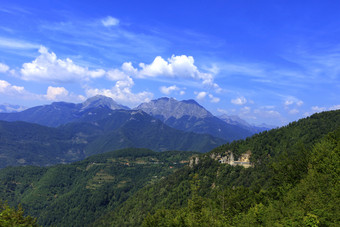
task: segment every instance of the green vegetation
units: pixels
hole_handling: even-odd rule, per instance
[[[35,124],[23,122],[10,122],[0,121],[0,168],[11,166],[21,166],[32,165],[45,166],[63,163],[69,163],[81,160],[92,155],[129,147],[146,148],[156,151],[176,150],[189,151],[207,152],[225,142],[223,139],[215,138],[209,135],[190,133],[177,130],[170,127],[142,112],[121,110],[114,111],[107,109],[96,109],[87,111],[92,114],[85,116],[77,122],[70,123],[57,128],[52,128]]]
[[[7,199],[11,206],[21,203],[29,215],[39,217],[38,222],[43,225],[80,226],[236,226],[340,226],[340,110],[320,113],[281,128],[261,133],[245,140],[237,141],[220,146],[210,152],[201,155],[183,152],[155,152],[144,149],[125,149],[90,157],[83,161],[67,165],[60,165],[46,168],[38,167],[7,168],[0,171],[0,199]],[[229,155],[230,150],[237,160],[245,152],[251,153],[252,166],[248,168],[220,163],[221,156]],[[189,158],[192,164],[188,165]]]
[[[187,166],[158,183],[144,187],[125,202],[96,221],[94,225],[134,226],[138,225],[151,226],[336,226],[340,224],[339,215],[340,190],[339,186],[340,162],[340,111],[332,111],[318,114],[291,124],[285,127],[265,132],[243,141],[239,141],[224,145],[206,154],[200,156],[199,163],[191,168]],[[214,154],[223,154],[230,149],[237,157],[248,150],[252,152],[253,167],[247,168],[222,164],[210,157]]]
[[[29,216],[24,216],[24,213],[22,208],[19,204],[19,206],[17,210],[10,207],[9,207],[7,203],[4,203],[0,201],[0,226],[5,227],[10,227],[14,226],[21,227],[34,227],[38,226],[36,223],[36,219],[33,218]]]
[[[196,153],[188,152],[171,151],[165,152],[155,152],[145,149],[124,149],[90,157],[82,161],[66,165],[59,165],[51,167],[9,167],[0,171],[0,199],[7,200],[10,205],[14,206],[21,203],[27,214],[38,217],[38,223],[42,225],[83,226],[93,222],[103,214],[114,209],[128,198],[135,192],[148,184],[153,184],[162,178],[172,173],[185,165],[187,160]]]

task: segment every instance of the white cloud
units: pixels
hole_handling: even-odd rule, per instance
[[[209,94],[210,102],[214,103],[218,103],[220,100],[220,98],[216,97],[215,97],[211,94]]]
[[[311,107],[312,111],[317,112],[319,112],[326,111],[326,107],[313,106]]]
[[[206,99],[204,98],[209,97],[211,103],[218,103],[220,100],[220,98],[216,97],[209,93],[204,91],[199,92],[195,91],[194,94],[196,95],[196,99],[201,100]]]
[[[39,47],[39,45],[35,44],[20,40],[10,39],[2,37],[0,37],[0,47],[6,49],[14,49],[18,50],[31,49],[38,49]]]
[[[20,71],[22,79],[29,81],[39,81],[64,82],[70,82],[82,80],[88,80],[91,78],[96,78],[104,76],[105,70],[99,69],[92,71],[87,68],[76,65],[72,60],[68,58],[64,60],[57,58],[56,54],[52,52],[48,52],[47,47],[41,46],[39,50],[40,55],[34,60],[30,63],[24,63]]]
[[[65,99],[69,94],[69,92],[63,87],[55,87],[49,86],[47,90],[46,99],[51,100],[65,100]]]
[[[303,101],[299,100],[296,102],[297,107],[298,106],[299,106],[303,105]]]
[[[180,91],[180,95],[184,95],[185,93],[185,91]]]
[[[116,18],[109,16],[107,16],[107,17],[101,20],[102,24],[106,27],[117,26],[119,24],[119,20]]]
[[[243,105],[247,103],[247,102],[246,98],[242,96],[243,97],[239,97],[235,99],[232,99],[231,102],[232,103],[236,105]]]
[[[7,64],[0,63],[0,73],[4,73],[8,71],[9,70],[9,66],[5,65]]]
[[[6,81],[4,80],[0,80],[0,93],[1,93],[12,96],[13,95],[21,95],[25,93],[26,92],[24,88],[24,87],[12,85]]]
[[[200,100],[204,99],[207,95],[208,93],[203,91],[201,92],[195,92],[196,96],[196,99]]]
[[[116,86],[115,86],[110,89],[87,89],[86,92],[87,96],[89,97],[97,95],[104,95],[110,97],[116,101],[125,105],[136,105],[143,102],[147,102],[151,100],[153,96],[153,94],[149,92],[145,91],[137,93],[133,93],[130,88],[120,88],[116,83]]]
[[[85,99],[85,97],[81,95],[76,95],[72,93],[69,92],[66,88],[62,87],[57,87],[49,86],[47,89],[46,95],[41,95],[39,96],[43,99],[46,99],[50,101],[66,101],[75,102],[84,101]]]
[[[17,97],[21,99],[32,100],[39,100],[60,101],[68,101],[73,102],[84,101],[85,99],[86,98],[81,95],[76,95],[69,92],[63,87],[56,87],[48,86],[46,94],[38,94],[32,93],[24,89],[26,88],[19,86],[12,85],[8,82],[3,80],[0,80],[0,94],[7,96]]]
[[[284,104],[285,108],[287,108],[292,105],[294,104],[298,107],[302,106],[304,102],[303,101],[298,99],[298,98],[291,96],[289,96],[285,98]]]
[[[173,55],[165,61],[161,56],[157,56],[151,64],[140,63],[139,65],[140,69],[134,68],[130,61],[123,64],[122,68],[126,73],[130,73],[130,75],[134,75],[139,78],[158,77],[186,78],[202,81],[202,85],[207,86],[214,89],[218,92],[222,90],[218,84],[214,83],[214,78],[213,74],[200,72],[197,67],[194,63],[194,57],[184,55],[178,56]]]
[[[162,86],[160,87],[160,91],[164,94],[169,95],[174,91],[176,91],[181,90],[175,85],[171,85],[173,86],[165,87],[167,86]]]
[[[129,77],[127,74],[118,69],[114,69],[107,72],[107,78],[114,81],[120,80],[124,80]]]
[[[123,104],[128,105],[134,105],[138,104],[142,102],[146,102],[151,100],[153,96],[152,92],[142,91],[144,92],[134,93],[132,91],[132,87],[134,86],[134,82],[132,78],[120,70],[115,69],[107,72],[107,77],[112,80],[116,81],[114,86],[112,88],[108,89],[87,88],[86,91],[87,96],[104,95],[112,98],[116,101]]]
[[[340,109],[340,104],[338,105],[334,105],[329,108],[329,110],[336,110]]]

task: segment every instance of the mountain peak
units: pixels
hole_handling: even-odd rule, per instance
[[[82,110],[85,110],[91,108],[103,107],[107,107],[113,110],[118,109],[124,109],[128,110],[129,108],[120,104],[119,104],[109,97],[101,95],[97,95],[87,99],[86,101],[82,103]]]
[[[155,116],[162,116],[163,119],[166,120],[172,117],[178,119],[184,116],[188,116],[192,117],[201,118],[212,116],[212,114],[200,105],[194,100],[187,100],[179,101],[173,98],[162,97],[158,99],[145,103],[140,104],[136,109],[140,109],[149,114]]]

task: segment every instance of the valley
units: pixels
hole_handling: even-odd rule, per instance
[[[37,223],[44,226],[155,226],[159,225],[190,226],[194,225],[205,226],[243,226],[251,223],[255,225],[305,225],[310,221],[328,225],[339,223],[337,210],[339,185],[339,173],[340,110],[316,114],[283,127],[262,132],[242,140],[226,142],[206,134],[196,134],[171,128],[163,123],[164,119],[153,117],[141,110],[110,109],[105,105],[84,110],[77,120],[57,127],[51,127],[25,122],[1,122],[1,160],[9,160],[4,165],[25,165],[16,167],[8,167],[0,170],[0,200],[7,201],[10,206],[14,207],[21,203],[26,215],[38,217]],[[215,140],[220,142],[211,143],[211,147],[207,147],[206,142]],[[317,199],[317,203],[311,202],[310,198]],[[125,146],[137,147],[121,149]],[[198,150],[200,146],[207,150]],[[187,148],[197,152],[189,152]],[[13,153],[17,155],[9,159]]]

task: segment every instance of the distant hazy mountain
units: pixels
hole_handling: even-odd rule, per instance
[[[259,126],[252,125],[247,122],[239,117],[235,115],[231,115],[231,116],[225,114],[218,116],[218,117],[227,123],[230,124],[238,126],[253,132],[253,133],[257,133],[275,128],[275,126],[271,126],[264,124],[259,125]]]
[[[131,108],[124,106],[117,103],[111,98],[105,96],[99,95],[97,95],[88,99],[84,102],[82,104],[81,110],[85,110],[90,108],[101,107],[107,107],[113,110],[118,109],[125,109],[127,110]]]
[[[119,109],[128,109],[128,107],[119,104],[114,101],[108,97],[98,95],[88,99],[85,102],[77,104],[72,103],[60,102],[55,102],[49,105],[39,106],[27,109],[23,111],[15,113],[0,113],[0,120],[11,121],[23,121],[28,122],[35,123],[47,126],[54,127],[74,121],[82,117],[82,112],[88,109],[98,107],[107,107],[112,110]]]
[[[82,159],[91,155],[128,147],[143,148],[148,148],[155,151],[176,150],[206,152],[226,142],[226,141],[209,135],[199,134],[177,130],[168,126],[140,110],[112,110],[105,106],[85,110],[77,120],[61,126],[57,128],[53,128],[31,123],[23,122],[12,122],[0,121],[0,168],[12,165],[50,165],[60,163],[66,163]]]
[[[177,129],[199,133],[205,133],[230,141],[245,138],[255,133],[252,130],[232,124],[226,122],[214,116],[203,107],[193,100],[178,101],[172,98],[162,98],[145,103],[143,103],[136,108],[145,112],[159,119],[169,126]]]
[[[213,115],[195,101],[194,100],[190,100],[178,101],[172,98],[163,97],[159,99],[150,101],[150,102],[140,104],[136,109],[139,109],[163,121],[166,121],[171,118],[179,119],[185,116],[193,117],[198,118],[212,117]]]
[[[13,105],[5,103],[6,104],[1,104],[0,107],[0,113],[10,113],[22,111],[28,108],[18,105]]]

